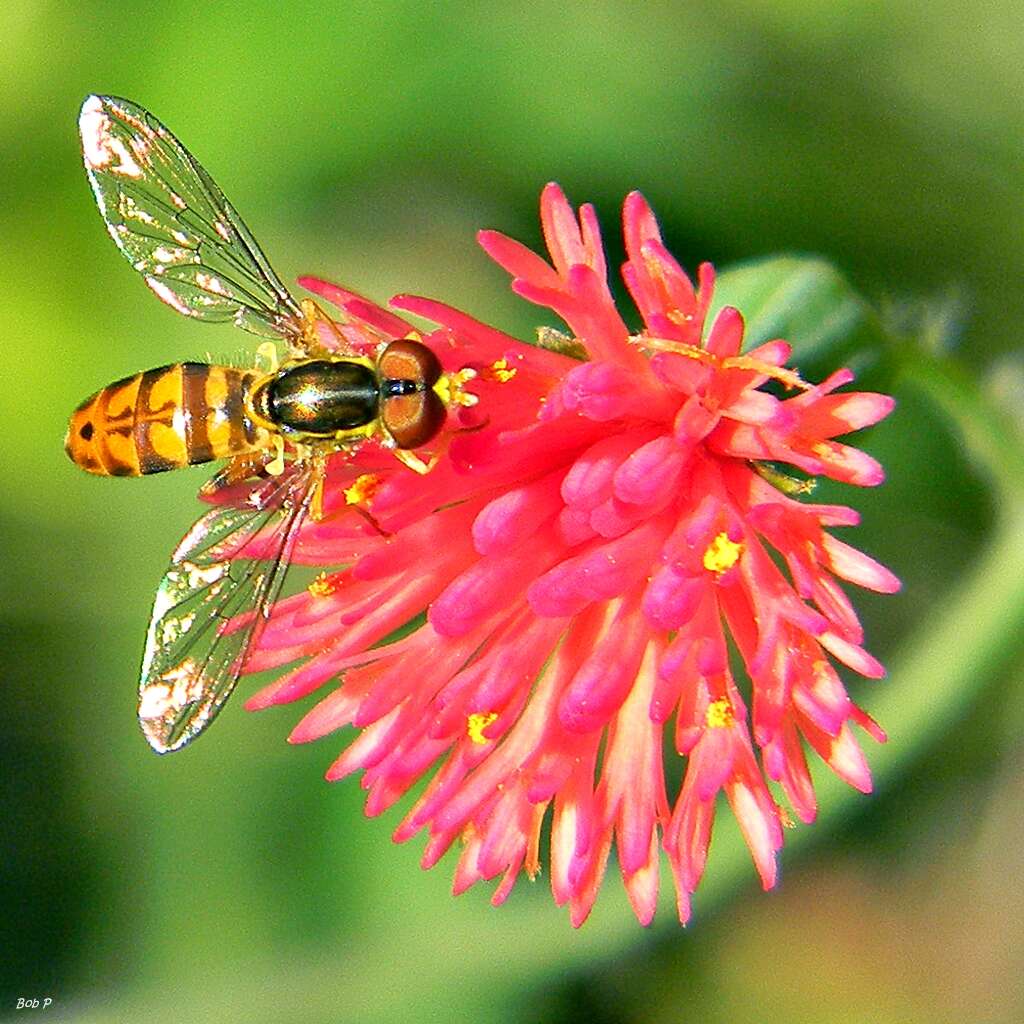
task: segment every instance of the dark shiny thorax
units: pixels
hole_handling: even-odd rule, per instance
[[[267,394],[269,417],[283,428],[314,434],[329,435],[337,431],[363,427],[378,416],[380,397],[379,382],[374,370],[358,362],[317,360],[297,365],[281,372],[269,385]]]

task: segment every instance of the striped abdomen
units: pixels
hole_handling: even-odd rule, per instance
[[[258,373],[228,367],[186,362],[149,370],[113,383],[83,402],[72,414],[64,444],[69,457],[82,468],[97,475],[136,476],[212,461],[249,451],[266,444],[266,431],[254,425],[247,415],[245,397]]]

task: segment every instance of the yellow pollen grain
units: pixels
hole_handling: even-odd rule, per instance
[[[778,810],[779,820],[784,829],[795,829],[796,825],[787,808],[778,805]]]
[[[812,663],[812,672],[815,679],[823,681],[829,681],[831,677],[831,666],[827,660],[823,659],[818,659]]]
[[[351,505],[368,504],[372,499],[378,484],[378,478],[373,474],[363,474],[356,478],[352,485],[344,491],[346,503]]]
[[[724,531],[718,534],[707,547],[703,557],[703,566],[707,571],[721,574],[735,565],[743,551],[743,542],[733,542]]]
[[[315,597],[326,597],[336,592],[337,588],[337,584],[322,570],[315,579],[308,585],[307,589],[308,593]]]
[[[487,713],[473,713],[468,716],[467,721],[467,734],[473,743],[480,745],[490,742],[489,738],[483,735],[483,731],[497,719],[498,715],[494,712]]]
[[[735,722],[734,712],[728,699],[723,697],[712,702],[708,707],[706,713],[706,725],[710,728],[727,728],[733,726]]]
[[[443,373],[433,386],[433,390],[447,407],[456,406],[471,407],[478,403],[478,396],[464,390],[466,384],[473,380],[477,375],[476,371],[467,367],[455,373]]]
[[[693,314],[685,314],[677,308],[668,309],[668,317],[672,322],[684,327],[689,325],[693,320]]]
[[[495,380],[501,383],[506,383],[515,377],[517,372],[516,368],[510,367],[507,360],[503,358],[492,363],[489,369],[489,375]]]

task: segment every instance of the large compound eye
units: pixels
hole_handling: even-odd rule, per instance
[[[389,395],[386,390],[382,392],[381,419],[384,426],[399,448],[413,449],[424,445],[438,433],[446,418],[446,408],[440,397],[431,389]]]
[[[438,381],[442,372],[441,364],[433,352],[423,344],[410,340],[399,340],[389,344],[379,358],[377,366],[379,376],[384,380],[395,380],[412,381],[419,390],[428,390]]]
[[[420,447],[436,435],[443,423],[446,415],[445,405],[433,390],[433,386],[441,376],[442,368],[437,358],[429,348],[413,340],[401,340],[390,343],[380,357],[377,366],[380,383],[380,414],[383,425],[400,449],[411,449]]]

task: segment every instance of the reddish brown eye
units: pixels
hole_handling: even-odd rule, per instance
[[[415,382],[418,389],[430,389],[440,378],[442,371],[440,363],[432,351],[420,343],[410,340],[398,340],[388,345],[378,360],[378,373],[381,378],[387,380],[403,380]]]
[[[412,449],[424,445],[438,433],[446,417],[446,406],[432,389],[384,398],[381,404],[381,421],[400,449]]]
[[[388,345],[378,360],[377,368],[380,379],[380,416],[384,426],[399,448],[412,449],[427,443],[440,430],[446,415],[445,405],[432,387],[440,378],[442,369],[440,362],[431,350],[418,342],[410,340],[398,340]]]

